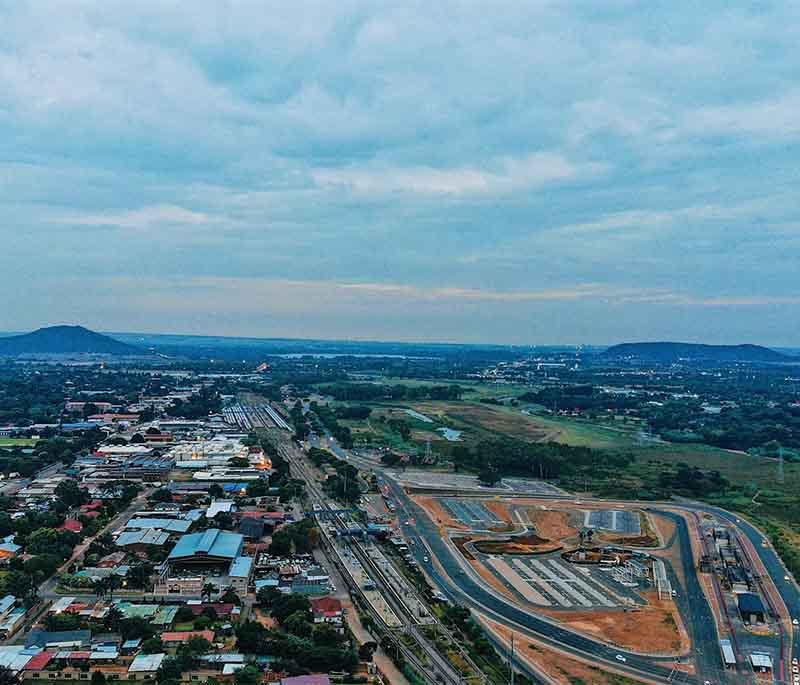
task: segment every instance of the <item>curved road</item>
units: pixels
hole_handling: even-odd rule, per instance
[[[569,650],[584,658],[590,656],[606,662],[619,670],[625,670],[665,682],[703,683],[702,678],[675,671],[662,663],[673,659],[662,659],[647,657],[615,648],[561,627],[556,624],[502,600],[466,573],[448,545],[442,538],[438,528],[421,508],[409,500],[400,486],[394,481],[387,479],[395,498],[402,502],[401,525],[404,535],[416,541],[411,547],[416,558],[449,598],[486,614],[499,622],[528,631],[538,639],[556,648]],[[444,570],[442,574],[436,565],[424,562],[427,547]],[[415,518],[415,525],[405,525],[406,518]],[[700,599],[711,616],[705,597],[701,595]],[[682,530],[687,544],[689,540],[684,522]],[[625,663],[615,659],[618,654],[624,655]],[[692,596],[693,610],[698,599]],[[718,670],[714,668],[714,678],[718,676]]]

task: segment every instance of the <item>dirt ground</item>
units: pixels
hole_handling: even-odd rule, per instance
[[[555,541],[562,541],[577,535],[577,530],[569,524],[569,513],[564,511],[528,509],[527,512],[529,518],[533,523],[536,528],[537,533],[544,538]]]
[[[515,634],[515,652],[531,664],[539,671],[548,675],[551,681],[560,685],[573,685],[577,683],[583,683],[595,685],[616,685],[621,682],[630,683],[637,683],[641,682],[628,677],[625,681],[612,673],[606,673],[596,667],[573,658],[555,650],[549,649],[518,634]],[[511,630],[481,615],[481,622],[490,630],[509,644],[511,639]]]
[[[468,527],[456,521],[452,516],[441,504],[436,498],[428,496],[414,496],[411,498],[431,516],[432,520],[442,528],[451,528],[461,530],[469,530]]]
[[[481,502],[487,510],[488,510],[498,518],[503,521],[505,525],[498,525],[493,528],[496,530],[513,530],[515,527],[508,505],[500,501],[494,500],[485,500]]]
[[[519,603],[519,598],[514,595],[491,571],[482,564],[476,560],[471,560],[469,563],[488,584],[495,590],[514,602]]]
[[[650,604],[637,611],[603,611],[599,610],[566,612],[549,610],[541,610],[546,614],[573,629],[603,640],[622,648],[644,653],[675,654],[685,654],[690,648],[689,637],[678,611],[672,600],[658,600],[654,593],[644,593]]]
[[[477,540],[474,544],[475,549],[485,554],[505,554],[524,555],[548,553],[562,548],[560,544],[540,537],[534,534],[515,537],[506,539],[488,540]]]
[[[266,627],[270,629],[273,629],[277,627],[277,622],[265,612],[258,608],[254,608],[253,612],[253,616],[257,622]]]

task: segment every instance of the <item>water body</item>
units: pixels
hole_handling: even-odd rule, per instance
[[[452,429],[445,427],[437,428],[437,432],[441,432],[446,440],[453,442],[457,442],[461,441],[461,437],[462,431]]]
[[[433,419],[423,414],[411,409],[406,409],[405,413],[413,418],[426,423],[433,423]]]

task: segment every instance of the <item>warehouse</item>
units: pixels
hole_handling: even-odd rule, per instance
[[[746,592],[737,595],[738,607],[741,617],[745,624],[765,624],[766,610],[761,599],[757,594]]]

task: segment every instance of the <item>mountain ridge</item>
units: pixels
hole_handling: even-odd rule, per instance
[[[763,346],[751,344],[729,345],[715,345],[660,341],[658,342],[646,342],[624,343],[612,346],[601,353],[603,358],[616,358],[631,357],[649,361],[671,362],[684,359],[720,361],[781,362],[800,361],[800,359]]]
[[[57,325],[37,329],[32,332],[0,338],[0,356],[17,356],[31,354],[94,354],[117,355],[137,355],[145,353],[140,348],[77,325]]]

